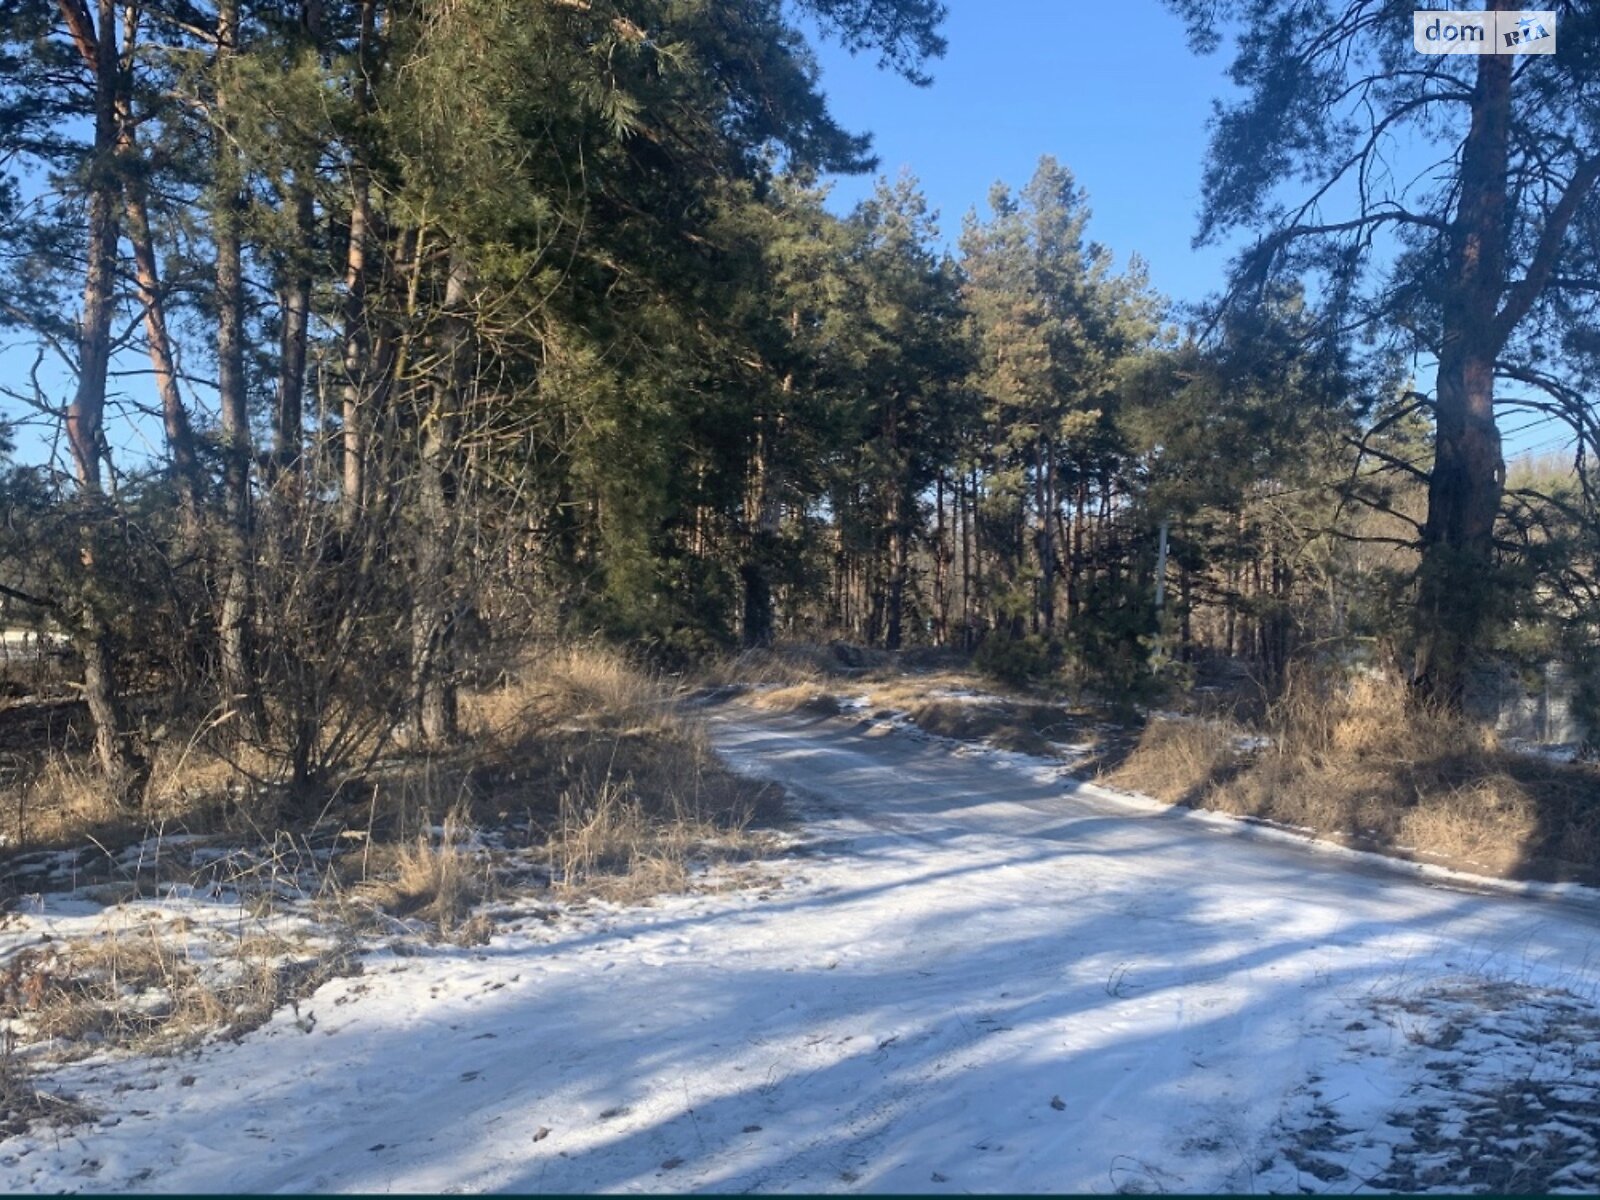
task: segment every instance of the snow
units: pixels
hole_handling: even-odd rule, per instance
[[[1600,1024],[1595,998],[1600,906],[1588,892],[1515,897],[1437,873],[1420,879],[1389,863],[1224,818],[1185,813],[1074,783],[1058,762],[959,748],[877,723],[856,727],[728,709],[713,719],[713,737],[732,765],[788,784],[803,823],[769,886],[668,898],[638,909],[597,903],[551,920],[541,907],[510,908],[489,944],[467,949],[398,938],[367,953],[362,975],[333,981],[250,1036],[171,1059],[95,1057],[60,1069],[50,1083],[104,1114],[87,1128],[44,1128],[0,1143],[0,1185],[10,1190],[295,1191],[1259,1191],[1494,1188],[1519,1164],[1555,1159],[1532,1188],[1596,1189]],[[61,910],[48,898],[0,934],[32,943],[48,922],[105,919]],[[147,902],[165,916],[221,901],[176,894]]]
[[[1576,743],[1541,743],[1522,738],[1503,736],[1498,739],[1501,747],[1513,753],[1523,756],[1563,764],[1582,761],[1582,747]]]

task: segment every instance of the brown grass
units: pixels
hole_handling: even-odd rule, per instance
[[[921,728],[936,735],[965,740],[983,740],[1005,749],[1047,757],[1053,753],[1052,742],[1099,744],[1103,735],[1088,714],[1057,705],[1014,700],[988,704],[976,704],[908,696],[902,699],[909,717]]]
[[[1213,795],[1219,783],[1237,776],[1242,759],[1234,747],[1234,732],[1220,723],[1154,718],[1146,726],[1130,756],[1105,775],[1106,782],[1174,804],[1202,804]]]
[[[16,1051],[13,1036],[0,1033],[0,1135],[8,1136],[20,1134],[36,1123],[50,1122],[62,1125],[78,1124],[93,1119],[96,1114],[90,1109],[74,1099],[45,1091],[38,1086],[37,1077],[21,1060]]]
[[[819,683],[798,683],[749,693],[747,703],[766,711],[800,713],[823,717],[836,716],[843,713],[837,687]]]
[[[90,836],[103,843],[135,841],[149,828],[173,824],[194,833],[226,829],[246,830],[268,815],[244,801],[251,793],[251,780],[271,779],[275,767],[260,754],[246,747],[229,758],[195,741],[159,744],[151,755],[151,778],[137,809],[122,807],[86,755],[53,748],[34,755],[24,768],[12,771],[0,808],[0,828],[11,845],[26,847],[65,847],[82,843]]]
[[[496,687],[462,694],[464,740],[446,754],[393,754],[364,775],[338,780],[331,800],[299,807],[279,791],[252,783],[271,776],[272,764],[256,757],[232,761],[210,750],[200,734],[158,745],[146,802],[135,812],[118,807],[81,752],[67,753],[58,742],[40,748],[27,769],[13,773],[9,795],[0,792],[0,831],[16,849],[96,847],[73,872],[72,882],[125,883],[135,888],[182,876],[142,868],[137,879],[125,879],[114,861],[115,851],[162,831],[212,835],[251,851],[240,856],[278,876],[280,842],[294,850],[294,872],[304,868],[303,839],[343,834],[332,882],[338,890],[370,882],[369,897],[383,896],[378,907],[450,925],[461,916],[449,882],[456,851],[425,834],[448,819],[483,830],[513,825],[524,841],[563,836],[563,796],[583,807],[609,787],[623,787],[631,802],[665,831],[677,824],[735,830],[754,818],[775,819],[779,808],[777,790],[758,787],[723,772],[699,727],[678,712],[679,687],[601,645],[557,647],[529,656]],[[462,895],[484,891],[477,884],[457,891]]]
[[[480,742],[499,751],[472,771],[472,806],[478,818],[525,829],[528,843],[544,849],[553,883],[566,895],[586,892],[626,901],[689,886],[695,860],[747,857],[759,851],[764,839],[751,828],[781,820],[781,791],[731,775],[719,764],[700,726],[685,719],[674,704],[674,686],[611,651],[587,646],[580,651],[564,650],[528,661],[505,688],[473,698],[463,706]]]
[[[1164,800],[1262,818],[1331,835],[1359,846],[1430,858],[1471,870],[1518,877],[1600,879],[1600,814],[1592,799],[1600,793],[1600,772],[1592,767],[1552,763],[1501,750],[1489,731],[1444,710],[1415,707],[1402,680],[1390,675],[1363,675],[1347,681],[1305,678],[1295,681],[1269,711],[1267,729],[1273,744],[1252,754],[1234,748],[1243,730],[1220,722],[1151,721],[1129,758],[1106,776],[1108,781]]]
[[[502,686],[462,696],[462,721],[469,739],[493,748],[515,749],[530,735],[561,728],[633,733],[680,732],[684,723],[673,710],[674,690],[659,675],[631,663],[624,654],[599,644],[558,647],[524,657]]]
[[[1416,707],[1403,681],[1387,673],[1346,677],[1304,670],[1272,703],[1211,702],[1203,719],[1152,718],[1142,729],[1107,728],[1088,711],[1022,694],[996,695],[994,685],[956,668],[906,673],[890,663],[841,677],[817,667],[791,670],[790,683],[753,692],[746,701],[763,709],[839,715],[841,696],[866,695],[869,713],[899,711],[928,733],[1044,755],[1063,740],[1095,747],[1086,766],[1112,784],[1177,804],[1211,808],[1310,830],[1365,848],[1428,858],[1478,872],[1513,876],[1600,881],[1600,770],[1590,766],[1559,764],[1501,750],[1491,733],[1444,710]],[[995,696],[979,704],[942,699],[930,693],[965,688]],[[1264,732],[1271,744],[1252,750],[1251,742]],[[771,658],[755,661],[770,674]],[[1250,722],[1229,713],[1252,713]]]
[[[139,930],[115,930],[97,938],[32,948],[12,957],[0,982],[0,1016],[30,1042],[59,1042],[62,1057],[74,1057],[98,1049],[116,1048],[169,1054],[193,1045],[221,1029],[239,1033],[258,1026],[277,1009],[350,965],[343,954],[301,954],[285,940],[257,935],[210,945],[204,957],[196,958],[185,930],[149,925]]]
[[[657,805],[647,806],[627,779],[603,781],[595,791],[571,791],[562,796],[558,818],[547,839],[553,879],[563,894],[594,894],[618,902],[636,902],[662,892],[681,892],[690,889],[695,859],[741,857],[760,842],[746,833],[750,812],[709,813],[693,801],[673,793]]]
[[[473,908],[496,892],[496,882],[488,855],[476,854],[470,849],[473,834],[467,813],[459,806],[449,811],[437,833],[425,826],[411,840],[380,848],[375,856],[368,844],[349,856],[349,867],[359,858],[359,874],[355,887],[340,895],[340,900],[427,922],[442,937],[478,941],[483,923],[473,921]]]
[[[483,904],[509,890],[549,889],[565,900],[594,895],[625,902],[702,885],[699,863],[756,858],[769,841],[752,826],[781,819],[781,790],[735,777],[720,766],[701,727],[680,714],[677,686],[602,647],[565,647],[530,657],[499,686],[462,695],[463,742],[442,754],[397,753],[340,782],[318,807],[247,787],[251,776],[268,777],[271,763],[229,762],[207,750],[202,736],[158,749],[146,806],[135,814],[116,807],[82,760],[55,743],[39,748],[28,770],[14,774],[10,833],[30,845],[76,850],[51,876],[10,874],[9,885],[34,890],[74,887],[106,904],[156,893],[168,881],[227,887],[257,917],[287,903],[323,913],[341,938],[397,917],[421,935],[470,945],[486,941],[493,927]],[[28,1043],[35,1060],[56,1062],[107,1049],[169,1054],[214,1035],[249,1030],[354,962],[342,945],[294,946],[265,934],[237,939],[168,921],[35,946],[14,954],[0,971],[0,1021]],[[0,1123],[68,1115],[71,1108],[37,1091],[26,1067],[0,1059]],[[137,862],[116,852],[143,842]],[[168,841],[177,831],[208,836]]]
[[[900,712],[926,733],[959,740],[986,741],[1003,749],[1044,756],[1055,754],[1053,743],[1065,742],[1090,747],[1091,759],[1117,752],[1125,739],[1098,720],[1095,713],[1080,705],[1038,698],[1007,688],[972,672],[943,665],[940,669],[907,673],[892,665],[876,667],[848,680],[814,677],[781,687],[752,691],[743,698],[746,703],[764,710],[828,717],[843,715],[842,697],[864,696],[868,703],[864,713]],[[979,693],[983,699],[974,703],[938,694],[965,691]]]

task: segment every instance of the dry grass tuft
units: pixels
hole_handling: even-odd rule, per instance
[[[1174,804],[1198,804],[1210,799],[1219,783],[1237,776],[1242,760],[1235,746],[1235,732],[1216,722],[1152,718],[1129,756],[1105,776],[1108,783]]]
[[[183,744],[162,742],[151,753],[151,777],[136,809],[123,808],[85,754],[53,748],[36,755],[8,780],[6,803],[0,805],[0,830],[12,845],[32,847],[70,847],[92,839],[104,843],[136,841],[150,828],[168,825],[199,833],[226,828],[248,830],[260,814],[240,799],[253,794],[252,780],[272,779],[277,767],[260,753],[245,747],[229,758],[195,740]]]
[[[605,779],[597,789],[574,789],[562,794],[557,821],[547,837],[552,876],[562,891],[595,894],[621,902],[637,901],[664,891],[682,892],[690,887],[692,862],[739,845],[750,815],[744,811],[708,813],[674,793],[654,806],[646,804],[630,780]]]
[[[197,955],[183,931],[150,925],[138,930],[115,930],[97,938],[28,949],[13,957],[0,981],[0,1017],[30,1042],[56,1043],[67,1059],[107,1047],[165,1054],[186,1048],[221,1030],[240,1032],[256,1027],[280,1007],[350,964],[341,954],[293,958],[293,947],[280,939],[257,937],[236,939],[219,954]]]
[[[1440,707],[1418,706],[1403,680],[1391,673],[1361,674],[1347,680],[1330,679],[1319,673],[1308,672],[1292,678],[1282,697],[1269,710],[1268,723],[1285,747],[1314,762],[1355,761],[1386,763],[1411,763],[1449,755],[1480,757],[1496,748],[1491,734]]]
[[[24,1133],[34,1124],[44,1122],[67,1126],[84,1123],[96,1117],[94,1111],[76,1100],[44,1091],[37,1085],[36,1077],[20,1060],[15,1050],[13,1036],[0,1033],[0,1135],[12,1136]]]
[[[719,687],[729,686],[761,688],[814,684],[839,674],[838,662],[824,648],[811,646],[787,646],[781,647],[747,649],[736,655],[714,660],[704,665],[694,674],[702,686]]]
[[[744,651],[737,655],[710,661],[696,670],[694,679],[700,686],[769,689],[811,685],[823,688],[853,680],[885,682],[903,678],[909,673],[926,679],[932,671],[960,662],[966,657],[955,651],[925,649],[893,652],[836,641],[828,644],[796,643]]]
[[[927,699],[927,688],[915,693],[887,689],[883,694],[892,703],[903,704],[913,722],[931,734],[964,740],[982,740],[1004,749],[1045,757],[1054,753],[1053,742],[1070,742],[1080,745],[1098,745],[1104,738],[1090,715],[1062,705],[1007,699],[978,704],[946,699]]]
[[[437,830],[424,828],[413,839],[374,859],[367,853],[362,854],[363,877],[351,893],[351,898],[396,916],[421,918],[436,926],[441,936],[454,937],[471,924],[473,907],[494,894],[494,875],[487,857],[472,850],[475,834],[466,811],[460,806],[451,810]]]
[[[588,644],[549,649],[526,656],[503,686],[462,696],[462,720],[468,737],[491,746],[515,747],[531,734],[562,725],[598,731],[647,733],[681,730],[682,723],[672,710],[674,691],[658,674],[632,664],[622,653],[602,645]]]
[[[791,713],[804,713],[816,716],[827,717],[840,715],[844,710],[834,688],[818,683],[802,682],[751,693],[746,699],[754,707],[768,711]]]
[[[687,720],[675,706],[675,686],[602,647],[583,646],[533,656],[501,689],[463,699],[463,709],[480,743],[496,748],[494,760],[477,763],[471,774],[471,810],[478,821],[523,829],[529,846],[544,851],[552,880],[567,895],[585,892],[625,901],[689,887],[696,860],[753,855],[762,840],[747,827],[781,817],[781,791],[729,774],[717,760],[700,725]]]
[[[1211,722],[1151,721],[1129,758],[1107,777],[1110,782],[1169,801],[1256,817],[1332,835],[1359,846],[1427,857],[1467,869],[1511,876],[1600,879],[1600,814],[1591,800],[1600,788],[1600,773],[1591,767],[1550,763],[1501,750],[1491,732],[1442,709],[1415,706],[1403,680],[1394,675],[1370,674],[1344,680],[1308,676],[1296,679],[1267,713],[1271,744],[1254,754],[1235,750],[1242,730]]]
[[[34,771],[23,774],[13,785],[13,804],[7,806],[5,832],[10,843],[18,846],[63,844],[82,840],[85,831],[109,829],[125,821],[126,816],[116,803],[109,788],[86,759],[52,751]]]

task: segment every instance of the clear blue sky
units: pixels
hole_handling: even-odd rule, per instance
[[[907,166],[918,176],[932,205],[940,211],[942,233],[953,244],[965,212],[975,205],[985,212],[988,188],[999,179],[1017,188],[1028,180],[1041,154],[1051,154],[1071,169],[1090,195],[1090,236],[1114,250],[1120,265],[1135,250],[1148,262],[1155,287],[1176,300],[1197,300],[1220,287],[1228,253],[1220,248],[1192,249],[1211,100],[1232,93],[1224,73],[1227,53],[1199,58],[1188,49],[1181,21],[1157,0],[1127,0],[1108,6],[1081,0],[947,0],[949,53],[931,66],[935,83],[923,89],[827,43],[820,47],[824,86],[836,116],[848,129],[870,131],[885,175]],[[843,211],[873,188],[870,176],[838,179],[833,206]]]

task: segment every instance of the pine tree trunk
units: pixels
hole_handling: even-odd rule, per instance
[[[297,181],[293,188],[298,246],[292,260],[290,275],[283,289],[283,318],[277,402],[274,414],[274,464],[280,478],[296,479],[300,472],[304,415],[304,395],[312,282],[308,253],[315,232],[313,198],[309,189]]]
[[[1040,573],[1038,608],[1041,623],[1046,636],[1053,635],[1055,622],[1055,544],[1051,521],[1054,508],[1054,448],[1048,439],[1042,436],[1035,443],[1036,497],[1037,518],[1036,544]]]
[[[984,561],[979,553],[978,538],[978,467],[973,467],[966,477],[968,484],[961,489],[966,495],[966,531],[962,539],[962,645],[971,651],[978,643],[978,595],[979,579]]]
[[[935,478],[935,536],[934,540],[933,635],[935,645],[942,647],[947,645],[949,614],[948,579],[949,567],[954,555],[947,541],[945,506],[945,481],[942,471]]]
[[[79,333],[78,381],[66,415],[66,435],[80,489],[84,510],[78,527],[78,553],[86,578],[72,638],[84,661],[84,692],[94,730],[96,760],[120,802],[129,800],[141,787],[149,769],[126,735],[108,623],[97,595],[96,525],[102,491],[103,423],[112,339],[119,230],[117,215],[121,190],[117,160],[122,141],[119,118],[121,86],[114,0],[97,0],[96,30],[74,30],[91,68],[95,91],[94,145],[89,178],[87,245],[83,311]]]
[[[253,639],[254,603],[250,478],[252,446],[245,389],[243,272],[240,229],[243,201],[240,164],[229,131],[230,70],[238,49],[239,21],[238,0],[221,0],[218,10],[215,173],[218,202],[214,213],[216,338],[219,407],[224,471],[223,589],[219,619],[220,656],[223,687],[230,702],[239,706],[253,737],[266,737],[266,719],[255,668]]]
[[[458,735],[454,648],[454,607],[450,596],[457,533],[451,480],[455,445],[471,372],[471,324],[467,309],[470,281],[467,265],[460,251],[452,251],[445,293],[440,376],[431,389],[432,403],[420,429],[417,576],[413,606],[412,659],[418,730],[425,745],[442,746],[454,741]]]
[[[316,228],[316,216],[312,187],[314,172],[296,172],[289,187],[294,210],[295,244],[288,257],[285,278],[281,286],[282,316],[279,375],[273,422],[274,487],[283,484],[291,495],[297,495],[302,471],[304,405]],[[302,0],[300,11],[300,36],[304,50],[320,54],[323,37],[321,0]]]
[[[135,281],[144,321],[152,374],[162,406],[163,422],[179,516],[180,534],[189,547],[198,546],[201,534],[204,487],[192,426],[180,392],[172,340],[166,323],[165,304],[140,163],[131,97],[119,87],[117,98],[119,153],[130,169],[123,173],[125,229],[133,252]],[[124,11],[125,57],[134,55],[138,16],[137,9],[131,6]]]
[[[1067,596],[1069,619],[1075,622],[1081,617],[1082,603],[1081,579],[1084,567],[1085,539],[1085,520],[1088,490],[1087,480],[1080,479],[1074,495],[1074,518],[1072,526],[1067,581]]]
[[[363,163],[352,167],[349,236],[346,258],[343,328],[342,445],[342,473],[344,518],[349,525],[365,506],[366,490],[367,429],[366,393],[371,380],[371,339],[366,301],[368,288],[367,246],[371,226],[370,185]],[[361,0],[360,29],[357,56],[356,106],[365,113],[373,106],[371,83],[376,53],[376,0]]]
[[[1495,319],[1506,270],[1506,219],[1511,77],[1515,58],[1501,54],[1478,56],[1470,129],[1463,147],[1459,203],[1451,239],[1450,286],[1445,289],[1437,382],[1435,460],[1430,479],[1428,516],[1424,526],[1417,613],[1419,638],[1415,680],[1420,693],[1448,705],[1459,707],[1470,662],[1481,645],[1493,599],[1493,532],[1504,482],[1504,464],[1493,409],[1494,363],[1500,348]]]
[[[368,232],[368,186],[365,177],[358,173],[353,183],[349,235],[346,263],[343,327],[343,381],[341,392],[342,495],[346,522],[352,522],[364,506],[366,452],[363,397],[368,380],[369,338],[366,308],[366,243]]]
[[[202,483],[193,430],[178,387],[176,366],[165,318],[164,301],[145,200],[139,187],[130,181],[125,208],[128,235],[133,251],[138,296],[143,311],[152,373],[162,405],[163,423],[177,499],[181,533],[190,544],[197,542],[200,536]]]
[[[781,428],[781,417],[773,418],[762,412],[757,418],[744,506],[746,549],[740,572],[743,589],[742,641],[746,647],[768,646],[772,641],[774,620],[772,590],[769,576],[769,561],[776,547],[781,517],[778,492],[773,476],[776,435]],[[786,397],[792,392],[793,376],[788,374],[783,381],[782,392]]]
[[[902,492],[897,484],[893,492],[888,517],[888,574],[886,590],[886,611],[884,625],[884,645],[887,650],[899,650],[902,644],[905,591],[908,571],[908,555],[909,539]]]

